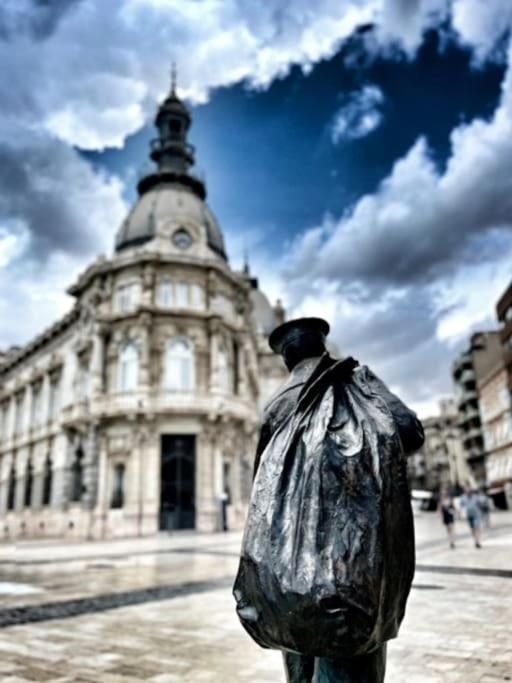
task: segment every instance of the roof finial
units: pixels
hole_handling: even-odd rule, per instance
[[[247,277],[250,276],[250,268],[248,250],[244,240],[243,258],[244,260],[243,272]]]
[[[177,71],[176,62],[173,61],[171,67],[171,93],[172,95],[176,95],[177,78]]]

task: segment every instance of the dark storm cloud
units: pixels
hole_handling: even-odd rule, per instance
[[[292,224],[294,231],[317,224],[326,208],[336,217],[299,238],[282,288],[296,301],[302,294],[318,306],[327,296],[315,283],[323,280],[341,310],[332,309],[338,343],[375,367],[385,380],[419,401],[447,387],[449,350],[437,335],[441,311],[436,292],[457,268],[506,255],[511,191],[512,134],[507,82],[503,87],[503,99],[494,117],[455,128],[446,169],[437,167],[423,142],[412,145],[425,132],[429,137],[438,118],[443,118],[445,139],[461,113],[472,119],[484,110],[466,107],[469,98],[460,98],[444,118],[432,104],[457,84],[460,91],[479,90],[472,102],[485,99],[476,85],[458,74],[434,90],[413,71],[425,30],[438,23],[447,7],[453,7],[452,33],[483,61],[508,25],[510,1],[375,0],[280,0],[258,3],[242,0],[215,2],[89,1],[83,2],[11,0],[0,4],[0,62],[7,77],[0,84],[0,258],[6,265],[0,273],[0,288],[10,294],[0,298],[1,339],[16,341],[10,320],[14,311],[44,310],[33,295],[46,287],[48,304],[36,326],[27,314],[23,337],[38,330],[52,315],[51,304],[64,285],[54,277],[85,265],[94,253],[109,246],[124,212],[119,181],[96,173],[72,147],[99,152],[111,147],[122,149],[128,136],[140,130],[152,108],[168,87],[168,63],[172,57],[179,62],[182,91],[195,102],[206,101],[214,88],[229,90],[236,82],[261,91],[272,85],[257,116],[263,127],[231,125],[239,104],[225,114],[219,126],[237,139],[250,138],[269,155],[256,160],[245,148],[232,162],[223,200],[227,205],[237,191],[247,212],[236,224],[258,226],[258,208],[264,204],[277,228],[271,239],[278,241]],[[319,142],[304,123],[318,116],[317,95],[331,83],[341,92],[346,83],[333,76],[308,91],[302,122],[290,124],[285,98],[277,98],[281,116],[278,127],[266,108],[293,67],[304,76],[315,65],[315,74],[303,79],[305,90],[347,38],[362,26],[374,26],[361,43],[374,64],[376,55],[392,55],[394,64],[407,62],[414,74],[399,94],[370,77],[384,91],[389,108],[375,133],[352,143],[352,156],[320,158],[323,141],[333,150],[328,126],[340,105],[335,92],[331,107],[318,118],[325,135]],[[319,186],[352,173],[366,179],[344,191],[339,202],[329,200],[336,186],[322,193]],[[241,165],[254,167],[263,178],[262,190],[249,182],[247,192],[237,176]],[[401,108],[405,100],[422,102],[387,129],[393,107]],[[287,220],[276,219],[276,194],[296,212]],[[286,139],[306,142],[286,167]],[[291,165],[304,170],[307,182],[301,185],[288,175]],[[393,145],[398,127],[413,131],[400,148]],[[225,143],[212,163],[212,172],[228,158]],[[275,279],[277,251],[275,247],[268,265]],[[135,160],[125,160],[114,172],[124,173]],[[273,128],[280,130],[275,144],[266,133]],[[16,242],[25,247],[23,268]],[[370,150],[367,141],[388,138]],[[353,75],[352,89],[365,85]],[[468,332],[472,319],[457,328]]]
[[[42,40],[48,38],[55,30],[59,22],[69,11],[84,0],[5,0],[0,7],[0,39],[10,40],[23,35],[36,40]]]
[[[353,316],[354,324],[352,325],[346,320],[334,321],[333,333],[343,341],[343,346],[352,349],[364,349],[364,353],[372,358],[378,358],[385,362],[388,358],[406,354],[412,349],[419,346],[434,335],[437,327],[437,317],[433,309],[430,294],[422,288],[412,288],[395,295],[383,298],[379,307],[375,308],[370,305],[364,305],[354,310]],[[377,293],[373,292],[371,299],[375,302]],[[342,291],[339,296],[344,297]]]
[[[375,193],[360,198],[351,211],[337,222],[327,221],[325,225],[304,235],[297,244],[289,273],[300,279],[305,262],[312,263],[313,276],[344,282],[358,281],[402,287],[415,283],[429,283],[448,275],[463,264],[497,258],[512,238],[512,118],[510,110],[510,93],[506,91],[501,105],[491,122],[480,121],[458,128],[452,135],[452,153],[445,172],[440,174],[431,158],[425,141],[421,140],[399,161]]]
[[[98,239],[102,229],[113,230],[117,225],[109,225],[108,215],[119,221],[124,207],[120,198],[120,185],[115,181],[95,175],[88,164],[73,150],[60,141],[25,130],[20,138],[27,144],[20,144],[19,138],[13,138],[18,144],[0,142],[0,226],[21,238],[28,236],[24,257],[43,262],[54,252],[92,256],[103,241]],[[101,199],[110,203],[101,206]]]

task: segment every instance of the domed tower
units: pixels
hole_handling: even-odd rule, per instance
[[[95,395],[88,412],[96,420],[104,450],[100,476],[97,525],[91,535],[105,536],[153,533],[159,529],[194,528],[205,531],[220,529],[226,521],[230,529],[243,525],[250,486],[259,417],[258,405],[263,384],[260,373],[259,337],[254,321],[250,279],[245,273],[232,270],[228,264],[222,232],[206,201],[206,185],[193,170],[195,153],[187,138],[192,115],[177,94],[174,82],[170,93],[160,106],[154,121],[159,135],[151,143],[150,155],[155,167],[138,182],[138,199],[117,233],[113,257],[93,264],[71,290],[83,307],[89,300],[94,308],[98,334],[93,348]],[[221,504],[224,499],[225,519]]]
[[[138,182],[138,199],[118,231],[112,257],[98,257],[67,291],[76,298],[72,310],[26,345],[0,353],[0,470],[0,536],[101,538],[142,535],[182,528],[210,531],[243,526],[250,489],[259,418],[259,406],[286,372],[280,358],[270,352],[266,336],[285,314],[281,306],[272,307],[246,269],[236,273],[228,264],[222,232],[206,201],[206,185],[194,170],[195,151],[186,138],[192,122],[190,111],[178,96],[174,78],[171,91],[158,110],[155,121],[158,134],[149,151],[154,167]]]
[[[155,248],[164,253],[190,253],[202,258],[214,256],[227,260],[223,236],[216,219],[206,203],[206,187],[204,182],[193,169],[195,158],[195,148],[188,142],[187,137],[192,120],[189,110],[176,94],[174,78],[171,92],[159,107],[155,120],[158,136],[151,141],[150,157],[156,166],[138,182],[139,199],[120,228],[116,237],[116,251],[120,252],[135,247],[145,246],[150,249]]]

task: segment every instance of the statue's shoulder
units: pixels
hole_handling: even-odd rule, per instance
[[[319,358],[311,358],[303,361],[293,368],[289,376],[285,381],[266,403],[263,410],[263,422],[274,419],[279,415],[290,410],[294,407],[294,402],[297,398],[304,385],[318,366]]]

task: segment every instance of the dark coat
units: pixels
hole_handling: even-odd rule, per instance
[[[264,409],[259,441],[257,446],[254,469],[255,476],[261,456],[272,436],[294,408],[305,383],[314,373],[318,374],[336,361],[326,354],[321,357],[310,358],[302,361],[294,367],[285,383],[266,405]],[[347,381],[358,381],[360,377],[364,377],[386,401],[388,407],[393,415],[405,454],[409,455],[420,449],[424,442],[424,434],[423,427],[416,414],[412,411],[366,366],[359,366],[354,369],[351,377],[347,377]],[[353,359],[347,359],[348,363]],[[356,362],[352,361],[354,367]]]

